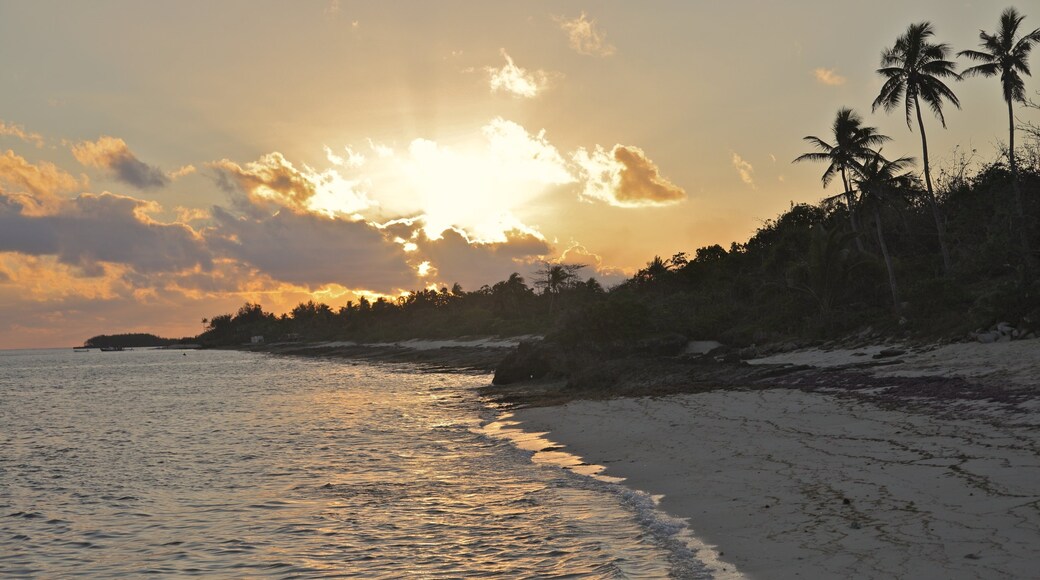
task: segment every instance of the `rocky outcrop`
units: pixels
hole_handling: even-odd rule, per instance
[[[503,359],[496,368],[492,383],[496,385],[506,385],[519,382],[538,379],[559,377],[564,375],[564,366],[566,362],[558,349],[543,341],[533,342],[524,341],[519,344],[517,348]]]
[[[1036,338],[1037,334],[1030,329],[1029,320],[1025,318],[1017,327],[1007,322],[1001,322],[992,326],[988,329],[980,329],[969,334],[969,337],[981,343],[985,344],[1001,342],[1008,342],[1014,340]]]

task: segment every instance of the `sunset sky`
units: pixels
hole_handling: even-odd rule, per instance
[[[879,56],[910,23],[929,20],[954,51],[977,47],[979,29],[994,30],[1004,3],[939,1],[813,2],[360,2],[338,1],[0,2],[0,348],[73,346],[94,334],[136,332],[185,337],[202,331],[201,318],[233,311],[248,299],[278,314],[309,298],[340,306],[348,300],[458,282],[469,291],[519,272],[528,276],[543,260],[585,263],[607,286],[622,280],[655,256],[747,239],[760,224],[797,202],[817,202],[827,194],[818,181],[824,167],[790,162],[807,149],[801,138],[811,134],[826,138],[837,108],[849,105],[893,139],[884,152],[919,157],[920,141],[899,115],[869,112],[880,87]],[[971,79],[954,85],[964,109],[947,108],[947,131],[927,117],[934,166],[950,165],[958,146],[988,162],[1006,136],[1006,111],[995,79]],[[1040,8],[1023,3],[1026,30],[1040,26]],[[1022,118],[1037,121],[1037,111],[1022,111]],[[1027,78],[1030,95],[1040,83]]]

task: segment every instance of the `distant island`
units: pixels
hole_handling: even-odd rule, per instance
[[[110,348],[114,347],[129,348],[164,347],[191,342],[191,339],[177,339],[165,338],[146,333],[130,333],[126,334],[100,335],[89,338],[83,344],[83,348]]]

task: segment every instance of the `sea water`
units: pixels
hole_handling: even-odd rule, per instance
[[[108,577],[129,576],[435,578],[707,578],[712,575],[680,539],[681,527],[659,515],[645,496],[553,466],[533,463],[529,454],[483,428],[493,418],[474,390],[489,381],[489,376],[419,372],[402,365],[380,365],[225,351],[139,350],[113,353],[42,350],[0,352],[0,577]]]

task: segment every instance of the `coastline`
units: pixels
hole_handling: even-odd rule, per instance
[[[701,379],[674,386],[671,379],[648,385],[622,384],[609,396],[584,397],[580,391],[553,400],[552,387],[528,385],[526,401],[519,386],[504,388],[520,430],[542,433],[558,449],[580,456],[584,462],[605,467],[603,475],[623,478],[627,486],[662,497],[661,509],[688,522],[693,533],[717,549],[718,558],[750,577],[787,578],[1025,578],[1040,568],[1040,443],[1040,400],[1035,370],[1040,368],[1040,342],[1034,340],[988,345],[967,343],[911,349],[889,345],[851,349],[805,349],[731,365],[705,364]],[[881,351],[902,353],[875,358]]]
[[[1040,438],[1040,347],[1038,339],[992,344],[892,345],[800,349],[742,361],[708,356],[627,358],[609,369],[618,379],[604,390],[568,386],[564,380],[541,380],[479,389],[487,404],[517,429],[551,442],[533,450],[535,461],[553,463],[553,455],[571,455],[569,470],[623,480],[625,486],[659,497],[662,511],[689,522],[691,533],[707,544],[699,549],[722,569],[731,566],[747,577],[791,578],[828,577],[1019,578],[1040,567]],[[420,369],[487,374],[521,339],[358,344],[350,343],[287,344],[247,348],[277,354],[329,357],[416,366]]]
[[[234,346],[230,349],[282,355],[341,359],[374,363],[409,364],[421,370],[483,374],[492,373],[503,357],[523,340],[528,340],[535,337],[522,336],[507,338],[490,338],[486,337],[434,340],[418,339],[384,343],[359,343],[351,341],[291,342]]]

